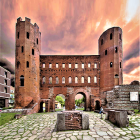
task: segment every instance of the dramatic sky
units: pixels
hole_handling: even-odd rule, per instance
[[[123,75],[124,79],[123,83],[128,84],[134,80],[140,80],[140,9],[140,0],[1,0],[0,3],[0,64],[10,69],[14,74],[15,56],[15,27],[18,17],[21,17],[24,21],[26,16],[31,19],[31,24],[37,23],[39,27],[41,34],[41,48],[42,46],[41,54],[52,55],[62,55],[71,55],[69,54],[78,55],[98,55],[98,39],[104,30],[114,26],[118,26],[122,28],[123,32]]]

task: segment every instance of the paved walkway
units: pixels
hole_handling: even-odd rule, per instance
[[[90,130],[69,131],[55,132],[53,132],[56,124],[56,119],[57,115],[56,111],[55,113],[48,112],[50,113],[39,113],[25,116],[22,118],[18,120],[14,120],[7,124],[0,126],[0,140],[7,140],[5,139],[12,140],[62,140],[110,140],[133,140],[140,140],[140,116],[129,116],[130,120],[133,123],[127,128],[119,128],[113,125],[107,121],[103,120],[100,119],[100,114],[99,114],[92,112],[85,112],[83,113],[89,114],[89,118]],[[105,118],[105,114],[103,117]]]

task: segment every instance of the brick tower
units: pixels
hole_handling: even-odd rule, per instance
[[[103,32],[98,41],[99,50],[100,60],[100,93],[102,93],[104,91],[112,90],[112,88],[116,85],[121,85],[123,82],[123,65],[122,61],[123,57],[122,50],[122,29],[119,27],[113,27]]]
[[[25,17],[25,21],[21,21],[23,20],[20,18],[17,19],[16,28],[16,46],[15,72],[15,106],[16,108],[31,107],[33,104],[38,103],[39,103],[40,97],[40,93],[39,89],[40,85],[40,70],[39,66],[40,62],[41,42],[41,33],[39,32],[39,28],[36,23],[34,25],[30,23],[30,19]]]

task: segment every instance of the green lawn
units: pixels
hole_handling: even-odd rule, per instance
[[[75,110],[84,110],[84,108],[78,108]]]
[[[0,113],[0,126],[6,123],[7,123],[12,120],[16,118],[14,118],[15,114],[17,114],[17,113]],[[19,113],[18,114],[19,114]]]
[[[55,111],[62,111],[64,109],[55,109]]]

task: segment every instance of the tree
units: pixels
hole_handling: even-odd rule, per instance
[[[55,100],[59,102],[63,107],[65,103],[63,98],[60,96],[56,96]]]
[[[76,98],[75,102],[76,106],[79,106],[80,104],[85,102],[85,98],[83,96],[82,98],[77,100]]]

